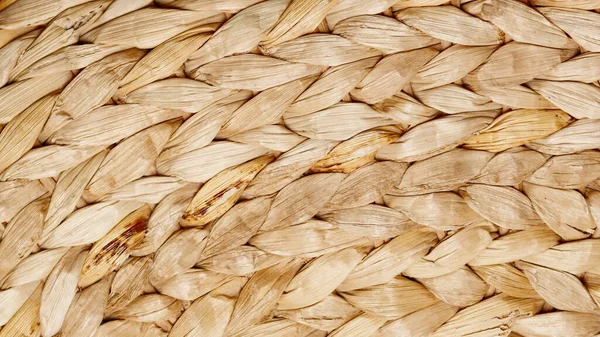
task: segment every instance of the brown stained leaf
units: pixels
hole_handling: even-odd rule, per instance
[[[376,111],[368,105],[363,103],[351,103],[341,102],[323,110],[306,115],[289,117],[284,116],[284,121],[287,127],[293,131],[306,137],[314,139],[333,140],[341,141],[346,140],[366,130],[382,126],[395,124],[395,121],[389,118],[385,115]],[[340,125],[339,120],[346,121]]]
[[[571,154],[586,150],[600,148],[600,133],[597,132],[600,125],[600,120],[590,119],[581,119],[552,134],[547,137],[539,139],[527,145],[537,151],[554,155],[558,155]]]
[[[531,80],[537,76],[547,72],[560,63],[574,56],[577,51],[574,49],[557,49],[516,42],[511,42],[499,48],[499,49],[492,54],[486,63],[471,73],[465,78],[465,82],[476,92],[478,88],[509,87],[521,84]],[[501,78],[497,74],[502,74]]]
[[[440,326],[457,312],[458,308],[440,301],[430,306],[412,313],[399,319],[391,321],[379,329],[372,337],[388,337],[392,336],[397,337],[409,336],[414,337],[427,337],[436,329]]]
[[[351,93],[353,99],[370,104],[374,104],[392,96],[403,88],[417,74],[418,70],[439,53],[434,47],[425,48],[393,54],[386,57],[379,61],[373,69],[357,86]]]
[[[151,49],[156,47],[165,41],[189,29],[200,25],[224,21],[224,15],[212,11],[196,12],[168,9],[154,8],[143,8],[129,13],[110,21],[96,28],[82,36],[81,41],[89,43],[104,44],[118,44],[141,49]]]
[[[576,81],[586,83],[591,83],[600,80],[600,54],[596,53],[588,52],[577,56],[565,62],[559,64],[543,75],[536,77],[539,79],[557,81]]]
[[[60,336],[69,337],[88,336],[92,336],[102,322],[105,307],[107,303],[112,277],[108,276],[97,283],[83,290],[76,295],[67,313],[67,318],[61,328]]]
[[[172,325],[180,316],[184,309],[181,301],[165,295],[159,294],[149,294],[140,296],[135,299],[125,307],[113,313],[110,317],[142,322],[154,323],[161,327],[169,329]]]
[[[0,134],[0,173],[12,164],[33,147],[36,140],[50,114],[53,105],[56,100],[56,95],[49,95],[40,99],[10,121],[2,130]]]
[[[594,52],[600,51],[600,39],[597,37],[600,32],[599,14],[592,11],[588,11],[577,9],[569,9],[542,7],[539,10],[544,16],[572,37],[574,41],[586,50]]]
[[[308,220],[318,213],[331,199],[338,189],[346,175],[337,173],[325,173],[321,174],[313,174],[299,179],[291,183],[282,189],[275,197],[266,219],[260,229],[264,231],[288,227]]]
[[[44,235],[40,242],[40,246],[47,249],[51,248],[84,245],[93,243],[101,238],[105,235],[126,216],[142,206],[144,204],[137,202],[125,202],[101,202],[83,207],[70,214],[70,216],[54,229],[44,229]]]
[[[523,188],[526,195],[530,198],[537,213],[551,229],[561,236],[563,240],[568,241],[586,238],[593,233],[596,226],[584,197],[579,192],[572,190],[561,190],[529,183],[524,183]],[[557,208],[556,205],[561,205],[561,208]]]
[[[201,227],[225,214],[237,201],[245,188],[261,169],[274,160],[274,156],[266,155],[240,165],[236,167],[227,169],[216,175],[203,185],[198,194],[194,197],[182,216],[180,224],[189,227]]]
[[[144,256],[155,252],[173,233],[179,229],[178,222],[184,211],[199,188],[199,184],[188,184],[183,187],[171,193],[158,203],[154,209],[149,219],[146,234],[142,242],[131,251],[131,256]]]
[[[250,238],[256,234],[266,218],[273,199],[269,197],[261,197],[239,203],[234,206],[211,226],[210,233],[207,238],[207,243],[200,258],[205,259],[209,257],[240,246],[246,243]]]
[[[102,311],[107,315],[112,315],[114,312],[123,308],[136,298],[143,294],[143,288],[147,282],[148,276],[152,267],[153,260],[149,257],[141,258],[130,258],[115,275],[110,287],[110,294],[107,299],[106,308]]]
[[[75,208],[81,197],[84,190],[106,156],[108,151],[104,150],[73,168],[62,172],[58,178],[56,185],[54,189],[47,214],[45,216],[45,221],[43,235],[44,238],[61,223]]]
[[[299,135],[289,130],[281,125],[266,125],[240,133],[229,138],[232,141],[260,146],[267,148],[274,151],[287,152],[289,151],[307,139],[307,138]]]
[[[490,98],[475,93],[456,84],[448,84],[443,86],[421,91],[414,92],[417,98],[426,105],[448,114],[464,113],[474,111],[485,111],[490,110],[499,111],[503,106],[494,102]]]
[[[560,310],[580,312],[591,312],[598,308],[582,283],[576,276],[566,273],[524,262],[518,261],[514,265],[523,271],[531,283],[533,287],[546,302],[552,306]]]
[[[243,89],[259,91],[265,90],[297,79],[321,73],[321,67],[316,65],[293,63],[266,56],[251,54],[245,54],[234,56],[226,57],[205,65],[187,74],[192,78],[225,88],[234,89]]]
[[[111,97],[118,87],[118,82],[144,54],[143,50],[131,49],[110,55],[103,59],[87,67],[70,82],[60,94],[56,103],[53,113],[62,116],[69,117],[75,119],[83,115],[93,109],[100,107]],[[64,125],[69,120],[65,120]]]
[[[278,123],[289,105],[316,80],[317,76],[311,76],[268,89],[259,93],[235,111],[233,113],[230,118],[226,121],[217,135],[218,138],[229,138],[242,132],[266,125]]]
[[[2,263],[0,263],[0,280],[4,279],[10,271],[31,254],[35,248],[41,236],[43,227],[44,216],[47,211],[49,202],[49,198],[44,198],[33,201],[25,207],[7,224],[0,243],[0,255],[2,258]]]
[[[327,25],[328,23],[330,29],[333,29],[337,23],[348,18],[368,14],[377,14],[386,10],[396,3],[397,0],[345,0],[339,2],[336,6],[331,9],[326,17]]]
[[[250,274],[284,261],[288,258],[287,257],[271,254],[252,246],[243,245],[213,256],[207,259],[198,262],[197,266],[201,267],[208,270],[229,275],[237,275],[241,276]]]
[[[560,237],[546,226],[538,228],[510,233],[493,240],[491,244],[475,258],[469,261],[469,266],[480,266],[507,263],[526,258],[531,255],[535,256],[549,248],[558,245]]]
[[[236,303],[236,299],[246,280],[245,278],[236,278],[214,290],[202,298],[196,300],[183,314],[173,327],[169,334],[170,337],[189,337],[212,336],[218,337],[225,336],[225,331],[229,322]]]
[[[71,146],[50,145],[36,148],[29,151],[0,175],[0,180],[5,180],[26,179],[31,180],[47,178],[57,176],[63,171],[68,170],[74,167],[92,157],[105,148],[98,146]]]
[[[169,238],[157,251],[154,264],[149,276],[150,282],[157,285],[159,287],[162,282],[193,267],[195,263],[199,260],[200,255],[205,246],[205,239],[208,234],[208,231],[196,228],[191,228],[178,231]]]
[[[410,8],[400,11],[396,18],[402,22],[423,32],[438,39],[448,41],[457,44],[471,46],[477,46],[496,45],[503,42],[504,34],[497,28],[493,25],[489,23],[471,16],[453,6],[440,6],[436,7],[430,7]]]
[[[0,325],[3,326],[10,320],[23,305],[38,287],[40,285],[40,281],[35,282],[31,282],[26,284],[13,287],[7,290],[0,291],[0,304],[2,304],[0,311]]]
[[[24,1],[19,1],[2,10],[2,14],[0,16],[0,29],[16,29],[28,26],[34,26],[46,23],[65,9],[87,2],[83,0],[66,0],[54,1],[50,3],[38,0],[26,0]],[[31,12],[32,7],[36,9],[35,13]]]
[[[152,204],[156,204],[169,194],[189,184],[175,177],[151,176],[149,177],[143,177],[126,184],[118,188],[105,196],[102,200],[114,200],[135,201]]]
[[[396,195],[409,195],[424,194],[432,192],[453,190],[468,181],[479,175],[485,166],[493,156],[493,154],[485,151],[472,151],[459,148],[415,163],[409,167],[404,176],[402,181],[395,190],[390,191],[389,194]]]
[[[337,288],[363,258],[365,257],[366,253],[356,248],[347,248],[336,252],[330,253],[319,257],[306,264],[295,276],[288,284],[283,295],[279,298],[278,305],[278,310],[285,310],[296,309],[312,305],[326,298],[333,290]],[[327,272],[328,277],[324,279],[316,276]]]
[[[408,276],[415,278],[433,278],[451,273],[459,269],[486,249],[492,241],[492,237],[484,227],[474,226],[460,230],[455,234],[447,238],[439,244],[427,255],[413,264],[403,273]]]
[[[543,165],[546,161],[546,156],[538,152],[530,150],[524,147],[515,147],[495,155],[488,163],[477,177],[474,178],[469,182],[482,184],[502,186],[513,186],[517,185]]]
[[[202,183],[206,182],[224,170],[244,163],[248,161],[267,154],[269,150],[259,146],[237,143],[229,141],[218,141],[210,143],[208,146],[202,148],[193,150],[170,158],[159,157],[156,162],[157,172],[162,175],[177,177],[186,181]],[[197,169],[202,166],[202,170]]]
[[[148,219],[152,209],[146,205],[133,212],[124,218],[108,233],[94,244],[90,251],[83,266],[78,284],[79,287],[84,288],[91,285],[116,269],[126,261],[132,248],[141,242],[145,233]]]
[[[65,254],[68,251],[69,247],[65,247],[63,248],[44,250],[31,255],[22,261],[13,269],[11,271],[2,282],[2,289],[8,289],[45,280],[48,276],[54,267]]]
[[[483,332],[491,336],[500,335],[510,329],[516,321],[520,318],[534,315],[540,311],[543,305],[543,301],[538,299],[527,299],[513,298],[504,294],[500,294],[461,310],[433,333],[430,337],[441,337],[450,334],[457,336],[467,336]]]
[[[560,110],[551,110],[522,109],[511,111],[501,115],[497,118],[486,128],[466,140],[464,144],[465,148],[498,152],[535,141],[544,138],[565,127],[571,122],[571,118],[564,112]]]
[[[531,202],[526,196],[517,190],[511,187],[480,185],[470,185],[459,189],[460,194],[471,208],[487,220],[494,224],[504,228],[516,230],[531,229],[532,226],[543,225],[544,223],[540,217],[535,212]]]
[[[517,298],[521,298],[542,299],[534,289],[528,279],[523,272],[509,264],[492,264],[494,265],[478,266],[472,267],[475,273],[491,286],[503,293],[509,296]]]
[[[465,307],[476,304],[484,298],[488,290],[489,286],[470,269],[465,266],[451,273],[433,278],[421,278],[417,280],[422,284],[437,297],[449,305],[460,307]]]
[[[312,165],[325,156],[337,143],[332,141],[307,139],[292,149],[278,157],[274,162],[269,164],[260,172],[255,177],[244,191],[242,197],[246,199],[272,194],[278,192],[287,185],[302,176]]]
[[[61,72],[59,73],[16,82],[0,88],[0,124],[5,124],[9,122],[28,107],[43,97],[57,90],[63,89],[72,78],[72,72]]]
[[[313,305],[302,308],[290,310],[277,310],[274,315],[278,317],[283,317],[291,320],[320,330],[331,331],[341,326],[348,321],[360,314],[361,311],[336,294],[331,294],[323,300]]]
[[[326,205],[318,212],[323,213],[328,213],[337,209],[343,209],[364,206],[380,199],[387,191],[400,182],[409,164],[384,161],[372,164],[358,169],[344,178],[336,192]]]
[[[115,93],[115,97],[121,100],[127,97],[129,93],[158,80],[164,79],[176,72],[183,63],[187,60],[189,56],[210,38],[211,34],[215,29],[215,25],[206,25],[190,29],[162,43],[153,49],[138,62],[131,69],[120,81],[119,88]]]
[[[590,271],[600,271],[598,260],[600,245],[600,240],[591,239],[577,241],[564,243],[559,245],[555,245],[543,251],[539,251],[534,254],[522,258],[523,261],[529,262],[540,266],[544,266],[555,270],[564,271],[569,273],[578,275]]]
[[[96,146],[101,145],[107,145],[115,143],[153,125],[182,116],[184,112],[178,111],[174,111],[134,104],[126,104],[122,105],[106,105],[95,109],[77,119],[70,122],[53,134],[47,142],[51,144]]]
[[[381,55],[381,52],[373,48],[355,43],[345,38],[336,35],[320,33],[316,33],[303,36],[287,42],[262,50],[263,54],[292,62],[305,63],[307,64],[325,66],[337,66],[348,63]]]
[[[256,3],[260,1],[254,0],[248,3],[248,8],[240,6],[242,10],[222,25],[210,38],[205,44],[191,54],[185,64],[185,68],[186,72],[190,73],[201,66],[210,62],[218,60],[224,57],[237,54],[248,53],[257,47],[264,36],[275,24],[288,5],[291,0],[272,0]],[[205,3],[209,1],[202,0],[205,4],[201,7],[195,8],[195,10],[209,10],[209,7],[213,7],[228,6],[221,1],[218,3]],[[197,0],[193,5],[199,5]],[[184,9],[191,9],[188,5]],[[214,8],[215,10],[222,11],[224,10]]]
[[[524,318],[518,320],[513,327],[513,331],[524,336],[532,335],[545,336],[559,336],[563,335],[576,336],[592,336],[600,330],[600,323],[597,314],[593,313],[567,312],[561,310],[556,312],[546,313]],[[536,2],[541,2],[541,0],[533,0]],[[543,0],[546,2],[550,2],[550,0]],[[575,3],[578,1],[572,1]],[[564,5],[572,3],[570,2]]]
[[[358,169],[363,166],[375,161],[375,155],[376,151],[399,138],[398,134],[385,131],[380,131],[374,130],[372,131],[366,131],[338,144],[333,150],[313,164],[309,171],[316,173],[350,173]]]
[[[394,19],[379,15],[362,15],[352,17],[344,20],[335,25],[332,33],[337,34],[354,42],[375,48],[387,54],[412,50],[430,46],[438,43],[440,41],[422,32],[405,25]]]
[[[526,82],[526,85],[544,97],[558,107],[578,119],[586,118],[595,119],[600,119],[600,114],[596,113],[600,107],[600,88],[590,84],[568,81],[561,82],[557,81],[537,80]]]
[[[325,254],[338,251],[345,248],[365,244],[370,241],[357,234],[349,233],[325,221],[313,220],[309,220],[308,222],[284,228],[260,233],[251,238],[249,243],[264,251],[274,254],[282,256],[316,257]],[[302,236],[302,240],[297,239]]]
[[[401,317],[427,307],[439,301],[435,296],[419,283],[400,276],[397,276],[387,283],[353,291],[343,292],[341,294],[347,301],[365,312],[373,315],[382,316],[388,319],[392,319]]]
[[[128,183],[141,177],[154,167],[157,158],[171,135],[181,123],[180,119],[159,124],[142,131],[126,139],[113,148],[108,154],[85,189],[85,196],[87,200],[92,201],[98,200],[107,194]]]
[[[9,80],[9,75],[16,65],[19,57],[31,44],[40,32],[40,30],[35,30],[21,36],[14,36],[18,37],[12,41],[7,41],[5,46],[2,38],[3,32],[11,32],[4,30],[0,30],[0,85],[3,86],[7,84]]]
[[[475,134],[490,125],[493,121],[494,115],[486,112],[477,113],[471,112],[470,113],[456,114],[435,119],[416,126],[403,135],[396,141],[384,147],[377,152],[376,158],[382,160],[390,160],[406,162],[420,161],[450,150],[458,146]]]
[[[517,42],[528,43],[547,47],[563,49],[570,48],[578,48],[578,45],[573,41],[560,29],[554,25],[545,17],[533,8],[517,1],[503,0],[478,0],[464,6],[462,9],[472,15],[476,15],[482,19],[492,23]],[[522,27],[528,27],[524,30]]]
[[[416,90],[426,90],[452,83],[462,78],[482,64],[498,48],[495,46],[467,46],[456,44],[446,49],[441,52],[423,67],[419,71],[411,80],[411,86]]]
[[[65,320],[68,310],[74,299],[77,291],[78,280],[80,276],[80,272],[85,260],[88,255],[88,251],[83,251],[81,247],[73,247],[68,251],[54,268],[48,277],[44,286],[41,296],[41,304],[39,308],[39,324],[42,336],[47,337],[53,336],[59,331]]]
[[[404,214],[387,207],[374,204],[370,204],[364,206],[353,208],[337,210],[319,215],[320,218],[330,223],[335,225],[344,231],[358,236],[362,236],[380,239],[392,238],[409,230],[420,227],[412,221]]]
[[[387,318],[364,313],[346,323],[328,335],[332,337],[337,336],[339,337],[344,336],[351,337],[370,336],[378,330],[382,326],[387,322]]]
[[[292,279],[303,265],[303,261],[299,259],[286,261],[257,272],[251,277],[241,290],[231,317],[231,322],[227,327],[227,334],[233,334],[244,330],[249,326],[259,323],[271,314],[281,296]]]
[[[310,114],[329,107],[337,103],[363,80],[363,79],[372,69],[379,60],[379,57],[372,57],[329,68],[327,71],[326,71],[306,90],[291,104],[284,114],[284,118],[299,116]]]
[[[232,92],[228,89],[224,89],[206,84],[206,83],[185,78],[170,78],[168,79],[160,80],[140,87],[124,96],[116,98],[119,102],[133,104],[139,104],[167,109],[183,111],[191,113],[195,113],[205,108],[214,102],[225,97]]]
[[[272,29],[262,38],[261,47],[267,49],[287,41],[293,40],[305,34],[310,33],[318,26],[332,8],[340,2],[339,0],[293,0],[285,10]]]
[[[165,160],[209,145],[218,133],[221,127],[231,115],[235,111],[252,97],[252,92],[243,90],[241,91],[236,91],[199,111],[186,120],[174,133],[165,147],[159,158],[161,160]],[[256,147],[260,147],[259,143]],[[202,83],[201,86],[206,86]]]
[[[15,81],[22,71],[26,69],[44,57],[64,47],[75,44],[79,40],[80,36],[91,29],[91,24],[98,19],[110,4],[110,0],[94,0],[67,9],[52,19],[35,40],[19,58],[18,62],[14,69],[11,71],[10,80]]]
[[[0,331],[0,337],[12,337],[16,336],[31,337],[40,336],[40,306],[42,289],[45,283],[41,282],[25,302],[16,312],[12,317]]]
[[[375,110],[394,120],[404,129],[408,129],[434,118],[438,115],[438,111],[423,104],[416,99],[402,92],[397,92],[392,96],[372,106]]]
[[[346,292],[353,290],[362,289],[392,281],[395,276],[400,274],[412,264],[425,255],[429,249],[437,243],[437,238],[434,232],[428,232],[420,230],[411,230],[396,237],[387,243],[372,251],[357,265],[343,282],[337,287],[337,291]]]
[[[162,294],[166,295],[185,301],[192,301],[202,296],[219,287],[232,279],[231,275],[214,272],[209,270],[199,269],[189,269],[170,278],[158,284],[156,288]]]
[[[5,225],[22,209],[31,202],[48,192],[38,180],[14,180],[12,181],[0,182],[0,223]]]
[[[596,151],[584,151],[576,154],[552,157],[541,167],[532,174],[526,181],[532,183],[545,186],[563,189],[576,189],[583,188],[597,179],[600,175],[600,152]]]

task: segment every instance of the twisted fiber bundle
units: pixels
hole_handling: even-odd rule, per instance
[[[0,0],[0,337],[258,336],[413,337],[469,336],[582,337],[600,336],[600,151],[600,0],[591,0],[171,0]]]

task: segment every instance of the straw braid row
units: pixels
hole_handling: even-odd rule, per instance
[[[0,337],[225,336],[379,336],[592,336],[600,332],[600,242],[597,238],[600,219],[600,0],[485,0],[465,1],[425,0],[0,0]]]

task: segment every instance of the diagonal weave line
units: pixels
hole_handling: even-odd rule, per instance
[[[600,332],[600,244],[598,229],[600,217],[600,0],[55,0],[0,0],[0,337],[201,337],[296,337],[597,336]]]

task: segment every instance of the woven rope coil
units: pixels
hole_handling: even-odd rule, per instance
[[[600,337],[600,0],[0,0],[0,337],[323,337],[566,337]]]

